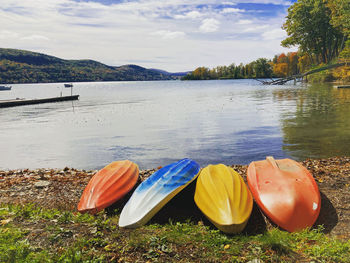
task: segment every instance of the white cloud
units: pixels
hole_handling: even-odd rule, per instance
[[[183,37],[185,36],[185,34],[184,32],[176,31],[162,30],[158,30],[160,31],[157,31],[150,34],[154,36],[159,36],[163,39],[173,39]]]
[[[6,30],[2,30],[1,32],[0,30],[0,39],[11,39],[16,38],[20,35],[18,33],[11,31]]]
[[[222,2],[223,5],[232,5],[232,6],[237,4],[238,3],[230,2]]]
[[[236,13],[245,12],[245,10],[237,8],[224,8],[221,12],[224,14],[232,13]]]
[[[278,39],[276,40],[281,40],[287,36],[286,32],[280,28],[275,28],[277,29],[268,30],[270,31],[265,31],[262,35],[263,39],[266,40],[273,40]]]
[[[266,25],[259,25],[261,26],[256,25],[251,27],[246,28],[243,30],[242,31],[242,32],[251,33],[259,33],[265,29],[266,29],[270,26]]]
[[[48,41],[49,39],[50,38],[40,35],[32,34],[34,35],[32,35],[21,37],[21,40],[37,41],[43,41],[41,40]]]
[[[246,25],[251,24],[254,22],[252,20],[246,19],[241,19],[239,20],[238,20],[237,24],[242,25]]]
[[[200,31],[205,33],[214,32],[218,30],[219,28],[220,22],[217,20],[212,18],[208,18],[203,20],[201,25],[199,29]]]
[[[199,18],[203,16],[204,15],[197,11],[192,11],[187,13],[186,13],[183,15],[175,15],[174,18],[179,19],[195,19]]]

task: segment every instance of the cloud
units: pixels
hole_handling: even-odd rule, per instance
[[[1,32],[0,30],[0,39],[9,39],[16,38],[20,35],[18,33],[11,31],[6,30],[2,30]]]
[[[190,11],[192,12],[188,12],[183,15],[175,15],[174,18],[179,19],[195,19],[199,18],[203,16],[204,15],[197,11]]]
[[[238,20],[237,24],[242,25],[252,24],[254,22],[251,20],[245,19],[242,19]]]
[[[262,35],[263,39],[266,40],[280,40],[286,37],[286,32],[280,28],[276,28],[269,31],[265,31]]]
[[[255,33],[259,33],[268,28],[270,26],[266,25],[259,25],[261,26],[256,25],[251,27],[246,28],[243,30],[241,31],[244,32]]]
[[[220,12],[224,14],[232,13],[236,13],[245,12],[245,10],[237,8],[225,8]]]
[[[208,18],[203,20],[201,25],[199,29],[200,31],[205,33],[214,32],[218,30],[219,28],[220,22],[217,20],[212,18]]]
[[[229,5],[233,6],[237,4],[238,3],[230,2],[222,2],[223,5]]]
[[[163,39],[171,39],[180,38],[185,36],[185,34],[184,32],[176,31],[162,30],[158,30],[160,31],[157,31],[150,34],[154,36],[159,36]]]
[[[48,41],[49,39],[49,38],[45,36],[39,35],[34,35],[36,34],[32,35],[21,37],[21,40],[37,41],[43,41],[41,40]]]

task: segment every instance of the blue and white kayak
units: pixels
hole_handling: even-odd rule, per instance
[[[188,159],[184,159],[166,166],[155,172],[146,180],[139,185],[134,192],[129,200],[124,207],[120,215],[119,222],[119,227],[130,228],[135,228],[145,224],[167,203],[177,194],[197,177],[200,167],[195,161]]]

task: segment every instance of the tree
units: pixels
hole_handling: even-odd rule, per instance
[[[288,57],[283,53],[279,55],[277,59],[277,62],[275,63],[288,63]]]
[[[268,60],[264,58],[258,58],[254,63],[255,77],[258,78],[264,78],[271,77],[272,75],[272,68],[270,63],[268,63]]]
[[[273,72],[276,77],[287,77],[288,71],[288,64],[286,63],[275,63],[277,64],[273,64]]]
[[[303,55],[298,58],[298,67],[300,70],[300,72],[305,72],[308,68],[309,70],[310,64],[311,66],[311,61],[310,61],[308,56],[307,55]]]
[[[299,0],[291,6],[288,10],[287,20],[283,26],[283,29],[287,31],[288,37],[282,41],[282,46],[288,47],[295,46],[299,46],[300,51],[303,53],[307,53],[311,60],[316,62],[318,65],[320,62],[329,63],[333,58],[337,57],[342,47],[343,34],[339,28],[334,27],[331,23],[331,10],[327,5],[327,0]]]
[[[299,73],[298,60],[299,59],[298,54],[297,52],[289,52],[288,55],[288,75],[290,76],[295,75]]]
[[[342,31],[345,36],[349,37],[350,33],[350,1],[348,0],[328,0],[327,6],[331,11],[331,22],[333,26],[338,28]]]

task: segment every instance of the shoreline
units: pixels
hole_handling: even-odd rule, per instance
[[[32,170],[28,169],[10,170],[0,170],[0,204],[18,204],[33,203],[45,208],[53,208],[61,210],[76,211],[76,206],[85,187],[97,170],[88,170],[88,171],[65,167],[62,169],[38,169]],[[318,219],[314,225],[324,225],[324,233],[343,239],[350,238],[350,157],[334,157],[325,159],[308,159],[301,162],[311,173],[315,179],[321,193],[321,211]],[[231,165],[245,180],[247,165]],[[138,184],[152,174],[156,169],[141,170]],[[123,206],[129,197],[128,195],[117,203],[117,208]],[[264,216],[264,221],[268,228],[272,226],[268,219]],[[164,217],[174,217],[170,214],[161,215]],[[254,222],[254,210],[251,219]],[[166,222],[168,218],[163,218]]]

